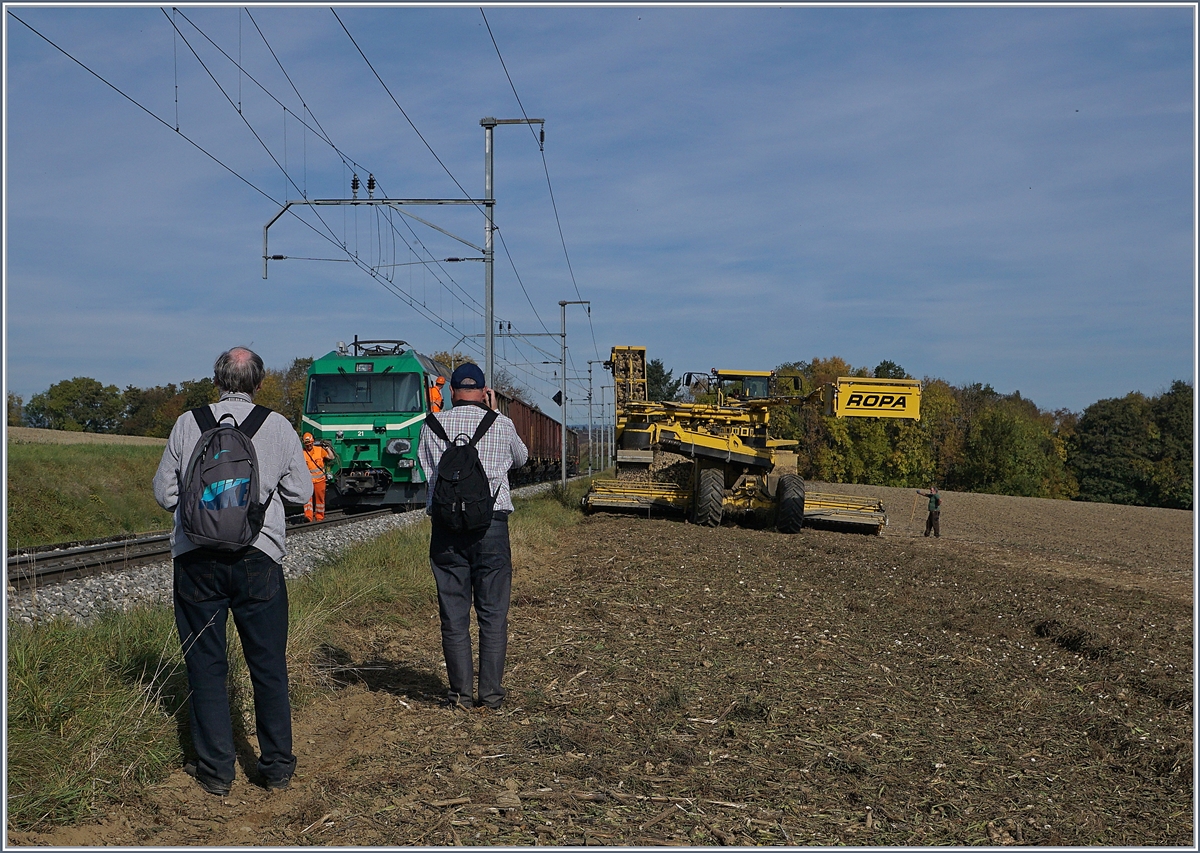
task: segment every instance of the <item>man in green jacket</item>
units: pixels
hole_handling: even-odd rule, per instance
[[[936,538],[940,538],[940,508],[941,500],[940,495],[935,487],[931,485],[929,492],[922,492],[918,490],[918,495],[929,498],[928,509],[928,515],[924,532],[924,536],[929,537],[931,530]]]

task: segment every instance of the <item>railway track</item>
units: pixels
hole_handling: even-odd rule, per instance
[[[7,556],[8,585],[18,590],[43,586],[112,571],[119,571],[170,559],[170,532],[157,532],[151,534],[51,545],[9,552]],[[305,524],[288,523],[289,534],[302,533],[325,527],[333,527],[391,514],[391,509],[346,514],[330,512],[323,521]]]

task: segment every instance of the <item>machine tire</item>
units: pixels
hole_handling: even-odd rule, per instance
[[[803,526],[805,495],[805,489],[803,481],[797,474],[786,474],[780,478],[777,489],[777,509],[776,526],[779,533],[792,534],[800,532]]]
[[[701,526],[716,527],[720,525],[723,515],[724,491],[724,474],[720,468],[705,468],[699,470],[693,508],[693,522]]]

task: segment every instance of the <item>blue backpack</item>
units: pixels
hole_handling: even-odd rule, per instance
[[[264,502],[259,502],[259,466],[252,438],[272,410],[257,404],[239,426],[230,414],[223,415],[219,422],[209,406],[193,409],[192,413],[202,433],[183,473],[179,505],[180,525],[188,539],[199,546],[221,551],[238,551],[250,546],[261,531],[274,489]]]

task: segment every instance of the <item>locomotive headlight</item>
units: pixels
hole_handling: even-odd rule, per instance
[[[387,442],[385,449],[389,454],[399,455],[407,453],[411,450],[411,440],[403,438],[393,438]]]
[[[339,431],[336,431],[335,435],[338,440],[342,440],[344,436],[344,432],[341,430],[337,430]]]

